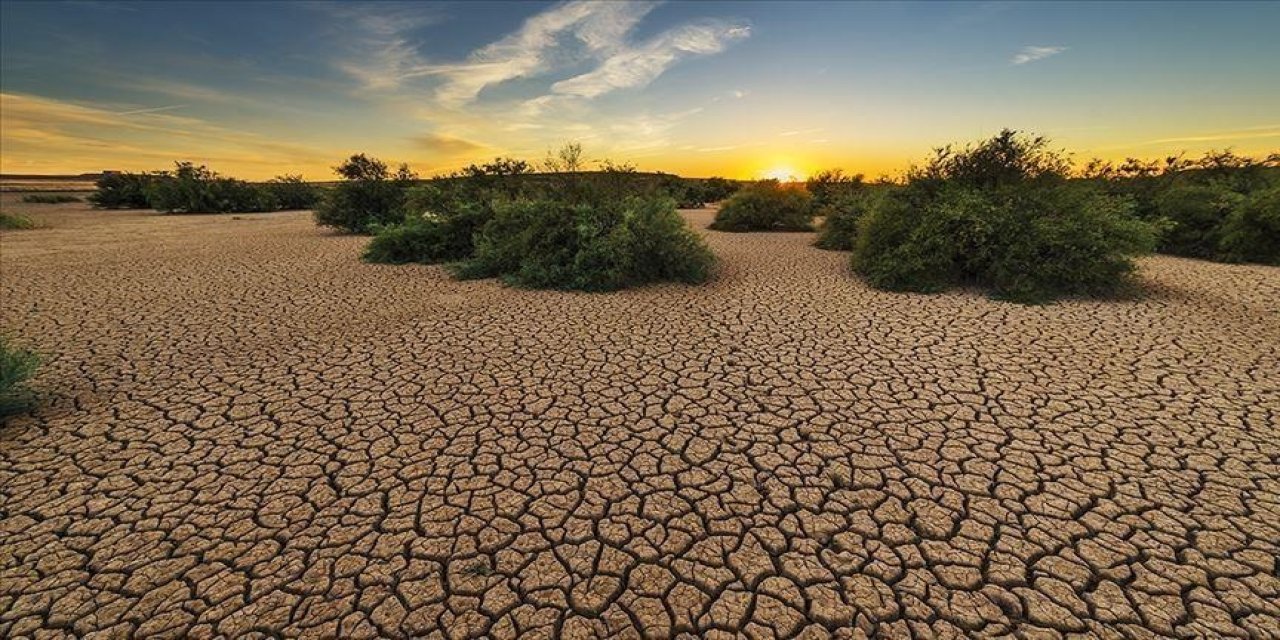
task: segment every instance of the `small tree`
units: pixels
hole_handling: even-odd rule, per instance
[[[368,233],[377,227],[399,223],[405,219],[404,205],[407,188],[417,176],[403,163],[393,175],[388,169],[386,163],[362,154],[355,154],[333,169],[344,180],[328,191],[313,214],[318,225],[336,228],[353,233]]]
[[[582,145],[578,142],[570,142],[561,147],[554,155],[549,150],[543,164],[547,171],[555,173],[575,173],[581,171],[585,165]]]

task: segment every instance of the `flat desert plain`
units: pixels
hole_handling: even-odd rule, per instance
[[[1139,299],[1018,306],[967,292],[931,295],[878,293],[850,275],[846,255],[811,248],[812,234],[705,234],[722,265],[708,286],[657,286],[607,295],[518,290],[490,281],[456,282],[441,267],[369,265],[358,260],[365,239],[317,229],[306,212],[210,216],[90,211],[83,205],[25,206],[6,193],[6,209],[30,214],[47,229],[0,233],[2,327],[47,356],[34,384],[45,396],[37,411],[11,419],[0,432],[0,637],[756,637],[1277,637],[1280,627],[1280,269],[1154,257],[1140,261],[1147,292]],[[684,213],[701,230],[711,212]]]

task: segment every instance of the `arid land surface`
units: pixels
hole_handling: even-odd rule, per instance
[[[456,282],[441,267],[368,265],[357,258],[365,240],[317,229],[306,212],[195,217],[87,210],[84,205],[22,205],[6,193],[5,210],[30,213],[48,229],[0,233],[0,327],[47,356],[34,385],[46,396],[40,408],[0,428],[0,637],[564,637],[773,636],[1280,637],[1280,269],[1156,257],[1140,262],[1149,293],[1135,300],[1019,306],[964,292],[928,296],[875,292],[850,275],[846,255],[811,248],[812,234],[706,234],[722,266],[708,286],[660,286],[604,295],[511,289],[492,281]],[[700,229],[711,212],[688,212]]]

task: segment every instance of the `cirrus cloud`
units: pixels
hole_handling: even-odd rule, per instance
[[[1015,65],[1021,65],[1040,60],[1065,52],[1069,48],[1064,46],[1027,46],[1022,49],[1012,58],[1011,63]]]

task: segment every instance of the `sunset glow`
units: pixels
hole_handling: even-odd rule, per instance
[[[567,141],[581,141],[591,166],[603,159],[690,176],[801,178],[823,168],[840,167],[872,177],[896,173],[940,144],[977,140],[1007,126],[1043,134],[1081,158],[1151,157],[1229,147],[1243,154],[1264,154],[1280,146],[1280,83],[1274,82],[1280,43],[1270,31],[1280,20],[1278,3],[1209,4],[1043,3],[654,3],[360,4],[84,2],[71,11],[56,3],[1,3],[0,172],[48,174],[165,168],[181,158],[249,179],[287,173],[327,180],[335,161],[355,151],[409,164],[426,176],[502,155],[537,161]]]

